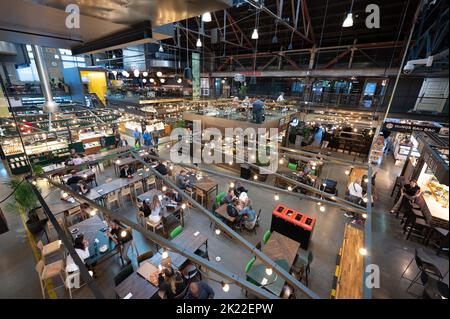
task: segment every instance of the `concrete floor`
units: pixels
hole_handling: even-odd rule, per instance
[[[416,298],[405,291],[410,282],[399,278],[413,256],[415,247],[424,247],[413,241],[406,241],[401,232],[400,221],[387,213],[393,204],[390,193],[395,177],[399,175],[401,167],[393,165],[393,159],[388,155],[378,169],[376,202],[373,212],[373,263],[379,265],[381,270],[381,288],[372,290],[374,298]],[[314,260],[311,266],[310,288],[323,298],[329,298],[334,274],[336,255],[342,243],[344,225],[352,220],[344,217],[342,210],[328,206],[325,212],[320,212],[315,201],[301,200],[294,196],[282,195],[278,201],[318,219],[311,241],[310,249],[314,255]],[[0,298],[42,298],[39,283],[34,267],[36,261],[21,220],[16,212],[7,212],[6,216],[12,231],[0,236],[0,250],[2,254],[0,261]],[[209,237],[209,257],[214,262],[216,256],[220,256],[222,264],[230,271],[244,277],[244,267],[252,255],[222,233],[218,237],[210,227],[208,218],[193,209],[186,219],[185,228],[198,230]],[[274,194],[253,186],[246,185],[256,210],[262,209],[261,224],[256,235],[243,233],[244,237],[255,244],[262,239],[262,235],[270,226],[272,209],[277,205]],[[117,256],[97,265],[98,278],[96,282],[107,298],[115,298],[113,278],[120,270],[120,263]],[[338,181],[339,194],[344,194],[346,182],[345,167],[333,165],[325,165],[321,175],[322,179],[327,177]],[[224,293],[217,282],[209,281],[216,293],[216,298],[245,298],[240,288],[232,284],[229,293]],[[135,231],[134,236],[139,253],[155,249],[154,245]],[[448,257],[435,257],[435,262],[444,274],[448,269]],[[136,209],[133,205],[122,208],[121,213],[135,221]],[[74,298],[92,298],[88,287],[83,287],[74,293]],[[97,177],[99,184],[114,174],[110,167]],[[219,191],[226,191],[228,181],[221,178],[215,178],[219,185]],[[0,199],[2,199],[11,191],[1,184],[0,189]],[[61,287],[55,291],[58,298],[68,297]],[[5,169],[0,166],[1,180],[9,178]],[[412,266],[407,276],[413,278],[417,270]],[[413,290],[420,294],[420,285]],[[426,248],[428,252],[434,256],[433,250]],[[302,293],[297,293],[297,297],[302,297]],[[270,177],[267,183],[273,183]],[[444,280],[448,283],[448,274]],[[342,153],[334,156],[343,157]]]

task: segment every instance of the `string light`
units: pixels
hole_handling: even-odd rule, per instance
[[[229,284],[223,283],[222,284],[222,288],[224,292],[228,292],[230,288]]]

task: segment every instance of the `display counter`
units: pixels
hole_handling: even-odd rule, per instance
[[[421,188],[423,194],[418,198],[417,202],[421,207],[424,214],[429,224],[436,227],[439,227],[448,229],[449,223],[449,187],[440,183],[428,169],[426,162],[418,179],[418,184]]]

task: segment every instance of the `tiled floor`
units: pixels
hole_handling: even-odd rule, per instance
[[[373,213],[373,262],[381,267],[381,288],[373,290],[373,298],[416,298],[405,291],[410,282],[399,278],[413,256],[414,248],[423,246],[414,242],[405,240],[397,219],[387,213],[392,205],[390,194],[392,184],[402,167],[393,166],[393,161],[388,156],[378,170],[377,185],[377,198]],[[311,266],[310,288],[323,298],[329,298],[335,266],[336,255],[342,242],[344,225],[352,220],[345,217],[340,209],[329,206],[325,212],[320,212],[315,201],[301,200],[296,196],[281,195],[280,202],[312,216],[318,220],[312,238],[310,249],[314,255],[314,260]],[[6,213],[12,231],[0,236],[0,249],[2,256],[0,260],[0,298],[40,298],[41,294],[37,275],[34,269],[35,260],[22,224],[16,213]],[[209,226],[209,219],[198,211],[193,210],[186,219],[186,228],[198,230],[209,237],[209,258],[214,261],[216,256],[222,257],[220,263],[232,272],[244,277],[244,266],[252,255],[224,234],[217,236]],[[261,240],[263,232],[270,227],[272,209],[277,205],[273,194],[263,189],[248,185],[249,194],[256,210],[262,209],[261,224],[256,235],[246,233],[242,235],[255,244]],[[98,276],[97,283],[107,298],[114,298],[113,277],[120,269],[119,259],[115,257],[100,264],[97,270]],[[338,181],[339,194],[344,194],[346,182],[345,167],[333,165],[326,165],[320,177],[329,177]],[[229,293],[224,293],[217,283],[210,281],[217,298],[245,298],[240,288],[232,284]],[[154,249],[153,244],[136,232],[134,235],[139,253]],[[444,274],[448,268],[448,257],[433,257]],[[121,213],[134,221],[136,208],[130,205],[121,209]],[[91,295],[87,286],[74,293],[75,298],[89,298]],[[112,169],[106,169],[99,177],[99,184],[113,175]],[[215,178],[220,186],[219,191],[225,190],[228,182],[221,178]],[[0,200],[11,191],[0,184]],[[59,297],[65,297],[63,290],[58,288],[57,293]],[[412,267],[409,275],[414,276],[416,269]],[[2,169],[2,179],[9,178]],[[415,287],[416,291],[420,292],[420,287]],[[272,183],[271,178],[266,183]],[[426,248],[432,254],[433,250]],[[448,282],[448,276],[444,279]]]

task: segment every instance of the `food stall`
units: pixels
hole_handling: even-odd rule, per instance
[[[422,191],[421,195],[416,202],[420,205],[425,217],[430,225],[434,227],[440,227],[448,230],[449,222],[449,185],[448,158],[449,154],[448,145],[448,139],[443,139],[434,133],[430,133],[419,132],[415,135],[419,143],[419,150],[422,155],[415,166],[415,170],[411,177],[416,178]]]

